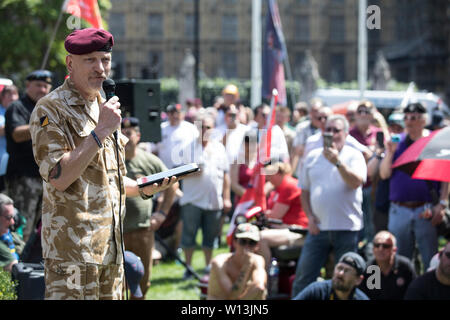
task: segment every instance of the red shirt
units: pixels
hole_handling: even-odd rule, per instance
[[[285,175],[281,184],[273,191],[271,193],[268,200],[267,207],[268,209],[272,209],[276,203],[280,203],[289,206],[288,210],[282,219],[283,223],[288,224],[292,224],[299,225],[306,228],[308,225],[308,219],[302,208],[300,198],[301,190],[298,186],[298,180],[289,175]]]
[[[382,131],[381,129],[375,126],[371,125],[369,127],[369,133],[361,133],[358,128],[358,127],[354,126],[354,127],[350,129],[349,134],[353,136],[357,141],[366,146],[372,146],[376,144],[376,136],[377,132]]]

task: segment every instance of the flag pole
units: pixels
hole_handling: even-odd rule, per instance
[[[66,0],[64,0],[56,23],[51,36],[50,39],[49,44],[48,46],[42,62],[40,70],[41,69],[45,69],[48,59],[48,58],[51,48],[52,45],[56,36],[57,31],[61,22],[65,5],[66,4]]]

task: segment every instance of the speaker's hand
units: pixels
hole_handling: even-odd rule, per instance
[[[120,128],[121,120],[121,114],[119,98],[117,96],[113,96],[113,97],[98,107],[100,108],[98,123],[95,131],[100,140],[102,140],[106,137],[112,134],[112,133]]]

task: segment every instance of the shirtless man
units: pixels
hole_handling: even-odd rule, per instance
[[[215,257],[211,263],[211,270],[209,279],[208,294],[207,300],[265,300],[267,293],[266,287],[267,281],[267,274],[265,270],[265,263],[262,256],[255,254],[260,238],[258,228],[251,224],[245,223],[237,226],[233,240],[234,252],[221,254]]]

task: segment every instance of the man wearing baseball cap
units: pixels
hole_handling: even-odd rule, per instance
[[[176,182],[176,178],[166,179],[162,183],[139,188],[136,181],[126,177],[126,168],[124,162],[124,148],[128,139],[120,132],[121,116],[119,99],[116,95],[106,102],[100,94],[103,82],[109,75],[111,68],[111,53],[114,42],[113,36],[105,30],[92,28],[76,30],[67,36],[64,44],[67,51],[66,64],[69,75],[64,84],[39,101],[31,114],[30,127],[35,159],[44,182],[44,191],[42,218],[42,244],[45,269],[46,299],[118,299],[122,298],[123,270],[123,259],[121,225],[124,215],[125,196],[140,196],[147,200],[155,193],[163,190]],[[112,134],[117,131],[117,140]],[[116,158],[116,146],[119,154]]]
[[[380,178],[389,180],[389,197],[390,201],[388,223],[388,230],[397,238],[397,253],[412,260],[416,245],[419,250],[424,269],[426,270],[433,255],[438,252],[438,235],[436,226],[442,223],[445,216],[445,210],[448,206],[448,182],[429,181],[414,179],[408,174],[397,168],[392,168],[392,164],[416,141],[429,134],[425,128],[427,121],[427,109],[419,101],[407,105],[403,110],[404,116],[405,132],[401,134],[399,142],[389,141],[386,144],[385,156],[380,165]],[[434,189],[439,195],[439,202],[435,203],[430,191]]]
[[[13,199],[16,207],[19,211],[26,219],[26,224],[22,234],[26,242],[34,230],[41,216],[42,188],[42,180],[39,174],[38,168],[34,160],[31,140],[29,123],[31,114],[38,100],[45,96],[50,92],[52,85],[52,73],[47,70],[36,70],[27,75],[25,83],[26,87],[24,96],[10,104],[5,113],[5,134],[7,146],[7,151],[9,155],[5,179],[7,192]]]
[[[266,287],[267,283],[267,276],[264,259],[259,255],[255,253],[260,240],[259,229],[254,225],[247,223],[242,223],[237,226],[234,234],[233,243],[235,250],[233,253],[226,253],[216,256],[211,262],[211,269],[208,286],[208,300],[224,300],[228,299],[233,300],[265,300],[267,293]]]
[[[366,268],[366,264],[363,258],[355,252],[347,252],[340,258],[334,269],[332,280],[319,281],[312,283],[303,289],[293,300],[370,300],[361,290],[357,288],[363,280],[363,274]]]

